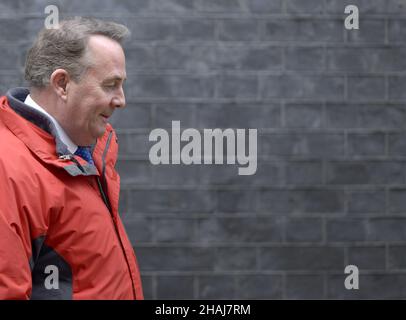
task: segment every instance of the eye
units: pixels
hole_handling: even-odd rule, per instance
[[[115,83],[107,83],[103,85],[104,88],[109,89],[113,89],[117,87],[117,83],[113,82]]]

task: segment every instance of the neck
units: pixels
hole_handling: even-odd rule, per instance
[[[30,94],[32,99],[45,110],[52,116],[56,119],[59,119],[58,114],[56,106],[57,106],[57,102],[55,97],[49,89],[50,88],[30,88]]]

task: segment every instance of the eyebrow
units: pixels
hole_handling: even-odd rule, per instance
[[[115,81],[123,81],[123,83],[126,79],[126,77],[123,78],[119,76],[113,76],[109,77],[103,80],[103,84],[104,82]]]

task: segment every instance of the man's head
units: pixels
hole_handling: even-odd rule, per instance
[[[87,18],[75,18],[60,22],[59,27],[55,29],[43,29],[40,33],[33,46],[28,52],[25,69],[25,78],[30,84],[32,97],[49,112],[61,125],[73,141],[79,145],[90,145],[99,137],[103,135],[108,118],[116,108],[125,107],[125,99],[122,86],[126,77],[124,53],[121,44],[122,40],[130,34],[125,26],[110,22]]]

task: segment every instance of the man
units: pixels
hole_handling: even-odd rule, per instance
[[[87,18],[76,18],[62,21],[56,29],[42,30],[26,57],[25,78],[30,84],[30,89],[18,88],[9,90],[6,96],[0,97],[0,299],[143,299],[140,275],[134,252],[118,213],[119,177],[114,168],[118,149],[117,138],[108,120],[115,110],[126,106],[122,84],[126,78],[125,58],[121,42],[130,33],[124,25]]]

